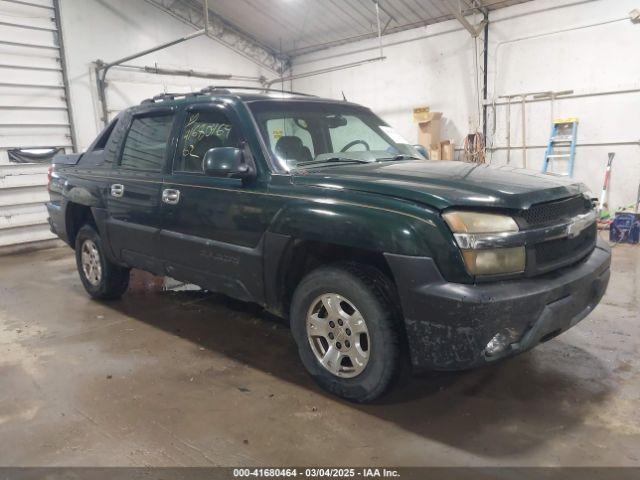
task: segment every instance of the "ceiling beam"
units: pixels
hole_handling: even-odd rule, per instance
[[[466,18],[460,9],[454,3],[455,0],[446,0],[443,2],[447,8],[458,21],[470,34],[474,38],[478,36],[484,27],[485,21],[484,19],[479,25],[475,26],[470,23]]]
[[[396,23],[397,24],[399,24],[398,20],[387,10],[379,0],[372,0],[372,1],[380,10],[381,11],[387,15],[388,19],[383,29],[382,28],[382,33],[384,33],[387,29],[389,25],[392,21]]]
[[[144,0],[152,5],[179,20],[199,30],[206,29],[206,36],[219,42],[257,64],[281,75],[291,65],[289,56],[279,54],[244,32],[232,25],[209,8],[208,15],[203,15],[201,2],[178,0]],[[208,24],[205,18],[208,17]]]

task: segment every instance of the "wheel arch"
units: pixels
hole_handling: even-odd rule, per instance
[[[67,202],[65,213],[65,222],[67,239],[70,246],[74,249],[77,235],[82,226],[89,223],[97,229],[96,221],[92,211],[91,207],[73,202]]]
[[[288,318],[290,305],[293,294],[297,286],[304,276],[320,266],[347,262],[374,268],[386,278],[393,290],[394,297],[399,298],[393,273],[383,253],[376,251],[335,243],[271,234],[266,243],[265,281],[267,302],[269,310],[284,318]]]
[[[395,287],[394,275],[385,257],[386,252],[414,256],[420,255],[431,256],[431,245],[442,241],[431,211],[423,210],[424,218],[379,206],[361,204],[339,200],[322,202],[299,200],[288,203],[275,217],[266,234],[264,274],[266,305],[269,310],[282,317],[287,317],[293,291],[303,276],[318,266],[339,262],[350,261],[374,267],[385,275]]]

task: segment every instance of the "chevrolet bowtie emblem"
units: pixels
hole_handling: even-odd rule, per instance
[[[566,227],[566,233],[569,238],[574,238],[580,234],[585,228],[592,224],[595,220],[595,211],[590,212],[574,217],[570,223]]]

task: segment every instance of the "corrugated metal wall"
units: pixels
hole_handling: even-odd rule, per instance
[[[48,197],[46,186],[48,164],[22,164],[9,162],[8,150],[15,148],[37,148],[60,147],[69,152],[73,149],[67,98],[64,86],[63,63],[53,0],[0,0],[0,247],[15,245],[55,238],[49,231],[44,203]]]

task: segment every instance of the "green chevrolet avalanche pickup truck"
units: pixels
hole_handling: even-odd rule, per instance
[[[571,328],[593,310],[605,292],[610,274],[610,250],[597,236],[593,199],[584,186],[568,179],[515,168],[427,160],[387,124],[363,106],[298,94],[227,87],[210,87],[192,94],[162,94],[120,113],[83,154],[57,156],[50,171],[48,212],[52,231],[75,249],[78,271],[87,293],[97,299],[116,299],[126,291],[131,267],[189,282],[252,303],[289,320],[303,365],[323,388],[350,401],[369,402],[386,392],[403,369],[459,370],[485,365],[527,350]]]

